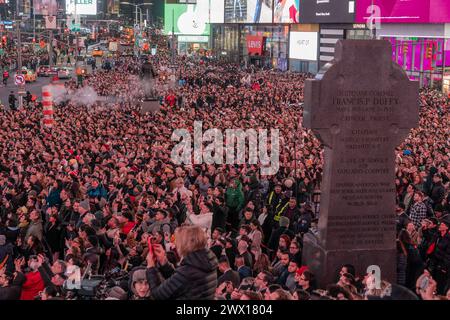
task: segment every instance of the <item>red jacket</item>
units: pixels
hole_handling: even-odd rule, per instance
[[[35,296],[37,296],[40,290],[41,292],[45,287],[44,282],[38,270],[34,272],[30,272],[25,275],[26,280],[22,287],[21,295],[20,300],[33,300]]]
[[[166,100],[169,106],[173,107],[175,105],[176,101],[176,97],[173,95],[168,95],[166,98]]]
[[[136,224],[135,222],[131,221],[127,222],[122,228],[122,233],[126,235],[128,235],[129,232],[133,229]]]

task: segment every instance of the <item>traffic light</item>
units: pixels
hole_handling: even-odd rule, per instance
[[[408,45],[409,44],[405,43],[403,45],[403,54],[405,54],[405,56],[408,52]]]
[[[7,36],[2,36],[2,45],[6,46],[7,44]]]
[[[433,47],[431,43],[429,45],[428,43],[427,50],[426,54],[428,59],[432,59],[433,51]]]

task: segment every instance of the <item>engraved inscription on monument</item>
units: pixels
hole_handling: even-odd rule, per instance
[[[311,128],[324,145],[324,159],[325,163],[319,223],[319,238],[314,241],[305,240],[305,257],[322,279],[332,279],[334,271],[343,263],[352,263],[362,272],[370,264],[380,265],[385,271],[386,278],[392,278],[395,272],[395,223],[394,149],[407,135],[410,129],[418,124],[418,84],[410,81],[398,65],[391,61],[389,43],[384,41],[345,40],[337,42],[335,59],[318,74],[315,80],[308,80],[305,89],[305,111],[304,122],[305,126]]]

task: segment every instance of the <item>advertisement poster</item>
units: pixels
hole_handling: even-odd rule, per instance
[[[209,1],[198,1],[197,5],[189,4],[165,4],[164,25],[164,34],[172,34],[172,29],[176,35],[210,35],[209,12]]]
[[[57,21],[56,16],[45,16],[45,21],[46,29],[57,29]]]
[[[290,32],[290,39],[289,56],[291,59],[295,59],[315,61],[317,60],[318,50],[318,32]]]
[[[367,23],[367,21],[374,18],[378,18],[381,23],[444,23],[450,21],[450,1],[446,0],[373,0],[374,7],[372,9],[372,0],[357,0],[356,17],[356,23]]]
[[[71,15],[71,14],[84,15],[96,15],[97,13],[97,0],[66,0],[66,14]]]
[[[299,10],[300,0],[275,0],[274,17],[274,23],[299,23]]]
[[[224,23],[224,16],[225,0],[209,0],[210,2],[210,8],[209,12],[210,16],[210,23]],[[201,1],[206,1],[204,0],[198,0]]]
[[[272,23],[272,18],[273,4],[272,0],[225,0],[225,14],[224,23]]]
[[[257,36],[247,35],[246,39],[247,45],[248,54],[251,55],[262,55],[264,44],[264,38],[260,36]]]
[[[299,9],[300,13],[299,15],[300,23],[353,23],[355,19],[356,4],[357,0],[300,0],[300,4]]]
[[[57,1],[55,0],[33,0],[33,5],[34,11],[36,15],[43,15],[56,16],[58,7],[57,6]]]

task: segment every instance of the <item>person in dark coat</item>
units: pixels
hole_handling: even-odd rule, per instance
[[[0,270],[5,267],[8,272],[13,272],[14,270],[14,248],[12,244],[6,242],[6,238],[5,235],[0,235]]]
[[[286,217],[280,217],[279,226],[280,224],[279,228],[273,230],[270,238],[268,243],[268,247],[275,252],[278,248],[279,240],[281,235],[283,234],[287,234],[291,239],[295,236],[293,232],[289,229],[289,219]]]
[[[239,273],[231,268],[230,265],[228,258],[226,256],[222,256],[219,260],[219,270],[222,274],[218,279],[218,285],[222,284],[223,282],[230,281],[233,285],[234,289],[238,287],[240,283],[240,277]]]
[[[62,233],[61,229],[57,220],[57,216],[52,214],[49,218],[49,222],[46,224],[45,229],[45,238],[53,256],[55,260],[59,257],[59,253],[62,251],[61,244],[61,233]]]
[[[216,256],[211,251],[206,248],[207,244],[207,235],[199,226],[186,226],[176,229],[175,236],[175,245],[179,254],[182,258],[177,268],[167,261],[166,254],[162,246],[154,244],[147,257],[148,277],[152,295],[157,300],[177,299],[202,300],[210,300],[214,299],[215,291],[217,284],[217,274],[218,262]],[[161,282],[157,271],[161,273],[165,280]]]
[[[450,283],[450,243],[449,222],[441,222],[440,226],[439,224],[438,234],[433,244],[434,245],[434,249],[430,259],[429,267],[431,270],[433,277],[438,284],[437,289],[438,294],[445,294],[446,287],[448,287]]]
[[[440,174],[435,174],[433,177],[433,184],[430,191],[430,198],[432,199],[433,203],[433,209],[435,209],[437,205],[441,204],[444,199],[445,195],[445,188],[442,183],[442,178]]]
[[[16,284],[14,281],[14,277],[12,273],[8,272],[4,272],[6,273],[0,274],[0,301],[11,300],[19,300],[20,298],[21,290],[21,286]]]
[[[213,230],[219,227],[220,228],[224,230],[226,229],[226,223],[228,215],[228,209],[229,208],[224,205],[224,199],[221,197],[217,197],[219,198],[216,198],[213,204],[213,214],[212,221],[211,230]]]

